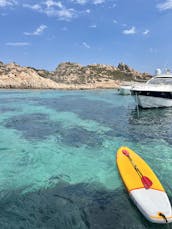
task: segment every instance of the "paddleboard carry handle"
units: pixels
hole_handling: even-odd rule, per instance
[[[151,180],[147,177],[143,175],[137,166],[133,161],[129,153],[126,149],[123,149],[122,152],[125,156],[127,156],[135,170],[141,179],[143,186],[144,184],[145,189],[149,189],[152,185],[153,184]]]
[[[166,217],[163,213],[160,212],[159,215],[160,216],[164,219],[167,224],[168,222],[168,221]]]

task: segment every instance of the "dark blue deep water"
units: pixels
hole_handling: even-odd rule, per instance
[[[172,203],[172,108],[140,110],[139,117],[138,116],[134,101],[130,96],[121,96],[114,90],[78,91],[60,91],[0,90],[0,228],[5,229],[112,229],[119,229],[172,228],[172,225],[159,225],[150,223],[143,217],[130,200],[118,173],[115,158],[117,149],[122,145],[126,145],[131,148],[144,158],[156,173],[167,191],[170,200]]]

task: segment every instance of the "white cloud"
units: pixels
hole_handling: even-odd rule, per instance
[[[0,7],[5,7],[17,5],[17,1],[15,0],[0,0]]]
[[[75,18],[76,18],[81,15],[85,14],[89,14],[91,11],[90,9],[86,9],[82,11],[75,10],[74,8],[68,8],[68,7],[64,5],[64,1],[46,0],[42,0],[44,1],[40,1],[40,3],[34,4],[23,4],[23,7],[28,8],[35,11],[45,14],[50,17],[55,17],[59,19],[59,20],[70,21]],[[76,3],[82,5],[87,4],[87,3],[96,5],[101,4],[105,2],[105,0],[70,0],[71,2]]]
[[[47,15],[48,16],[52,17],[56,17],[60,20],[70,21],[72,19],[76,17],[77,17],[77,13],[74,9],[70,8],[66,8],[61,2],[57,2],[50,0],[48,0],[44,2],[39,4],[32,5],[28,4],[24,4],[23,7],[26,7],[39,12],[39,13],[43,13]]]
[[[163,3],[157,4],[157,7],[158,9],[163,11],[164,10],[172,9],[172,0],[167,0]]]
[[[92,24],[94,25],[90,25],[89,28],[93,28],[93,29],[98,27],[96,26],[98,25]]]
[[[143,33],[143,35],[148,35],[150,32],[147,28]]]
[[[0,16],[4,17],[8,15],[7,13],[1,13]]]
[[[7,42],[6,45],[9,46],[28,46],[31,44],[27,42]]]
[[[87,0],[75,0],[75,2],[81,5],[83,5],[87,3],[89,1]]]
[[[87,4],[87,3],[96,5],[101,4],[105,2],[105,0],[71,0],[71,1],[81,5]]]
[[[34,36],[41,35],[44,30],[48,28],[47,27],[46,25],[40,25],[35,31],[31,32],[24,32],[25,35],[30,36]]]
[[[123,30],[123,34],[127,35],[136,34],[136,29],[133,25],[131,28],[127,30]]]
[[[63,8],[63,6],[61,2],[57,2],[52,0],[47,0],[47,2],[46,0],[44,4],[48,7],[48,8],[56,6],[60,8]]]
[[[76,17],[76,11],[73,9],[68,9],[64,8],[62,9],[58,11],[57,10],[57,15],[60,20],[64,20],[69,21],[73,18]]]
[[[119,23],[118,22],[118,21],[114,19],[113,22],[115,24]]]
[[[85,12],[89,14],[91,11],[90,9],[87,9]]]
[[[117,5],[115,2],[112,6],[112,8],[115,8]]]
[[[93,3],[96,5],[101,4],[105,2],[105,0],[93,0]]]
[[[85,48],[89,49],[90,47],[90,45],[89,45],[85,42],[82,43],[82,44]]]
[[[41,5],[37,4],[32,5],[28,4],[23,4],[23,7],[33,9],[31,10],[35,10],[38,11],[42,9]]]

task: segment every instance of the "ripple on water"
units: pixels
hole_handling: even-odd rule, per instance
[[[74,185],[70,185],[67,183],[61,183],[52,189],[40,190],[36,192],[28,193],[21,196],[20,192],[21,190],[12,192],[5,195],[1,199],[0,228],[11,228],[15,229],[28,228],[39,229],[37,228],[68,229],[89,229],[101,229],[128,228],[130,229],[137,228],[145,229],[150,228],[158,229],[165,228],[164,226],[150,223],[146,220],[144,218],[134,206],[128,197],[128,194],[122,189],[118,189],[115,191],[109,191],[97,184],[90,185],[85,183]]]

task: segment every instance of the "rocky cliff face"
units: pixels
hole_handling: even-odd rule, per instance
[[[53,81],[49,79],[46,79],[40,76],[37,72],[37,71],[31,68],[27,67],[22,67],[14,63],[6,64],[6,65],[1,62],[0,65],[0,88],[48,88],[56,88],[56,83]]]
[[[36,88],[55,89],[59,88],[70,89],[79,89],[83,88],[87,89],[92,88],[111,88],[118,87],[119,83],[124,80],[129,81],[139,79],[146,80],[151,77],[147,74],[142,74],[130,68],[126,65],[121,63],[116,67],[108,65],[96,64],[86,66],[82,66],[76,63],[72,63],[68,62],[59,64],[55,71],[51,72],[44,70],[38,70],[34,68],[28,67],[22,67],[14,63],[4,64],[0,61],[0,88]]]
[[[78,64],[74,63],[66,62],[68,63],[61,63],[52,74],[50,78],[57,82],[73,83],[78,84],[84,84],[100,82],[105,83],[112,80],[119,81],[123,81],[123,80],[127,81],[138,80],[146,80],[150,78],[150,75],[145,73],[140,73],[129,67],[125,64],[121,63],[116,67],[108,65],[98,64],[94,64],[86,66],[82,66]]]

